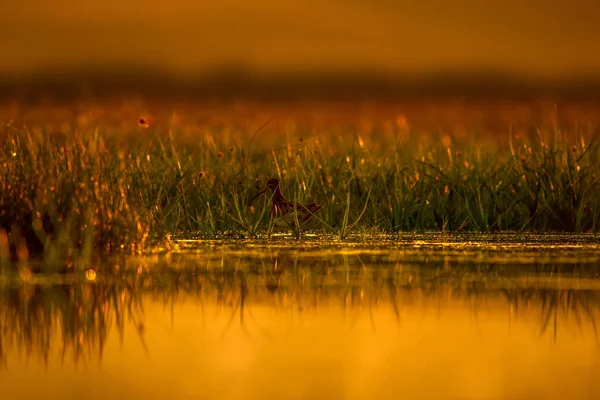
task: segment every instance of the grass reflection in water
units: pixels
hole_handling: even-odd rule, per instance
[[[389,309],[401,328],[404,309],[411,308],[442,314],[452,308],[468,309],[475,319],[480,313],[492,310],[506,314],[507,324],[520,319],[535,320],[541,335],[550,335],[557,341],[560,330],[575,327],[582,334],[592,334],[598,339],[596,321],[600,314],[600,265],[581,262],[559,264],[532,262],[526,258],[517,263],[492,263],[458,260],[449,253],[442,257],[437,253],[430,254],[431,261],[424,262],[425,253],[418,254],[351,250],[329,254],[286,247],[247,251],[216,247],[201,254],[176,253],[138,258],[114,258],[95,268],[95,274],[71,276],[29,276],[5,275],[0,285],[0,364],[8,368],[13,357],[37,357],[47,364],[51,354],[59,352],[63,361],[68,358],[75,362],[100,360],[109,335],[118,335],[121,341],[126,326],[134,329],[144,348],[151,353],[145,342],[145,304],[150,301],[161,303],[175,314],[178,303],[212,304],[229,318],[222,328],[224,336],[234,323],[248,334],[247,324],[262,325],[251,313],[254,305],[305,315],[318,312],[320,307],[336,307],[351,321],[359,313],[368,313],[375,330],[374,310]]]

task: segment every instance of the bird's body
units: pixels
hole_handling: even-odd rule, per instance
[[[270,210],[274,225],[279,228],[286,229],[296,227],[296,217],[299,225],[305,222],[311,218],[311,216],[324,206],[314,203],[307,204],[291,202],[284,197],[280,189],[279,182],[277,179],[269,179],[266,188],[261,191],[251,198],[249,202],[263,193],[269,190],[273,192]]]

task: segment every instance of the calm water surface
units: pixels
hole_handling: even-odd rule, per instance
[[[344,243],[328,240],[298,242],[287,238],[237,243],[181,241],[170,245],[170,250],[143,257],[115,257],[93,262],[78,274],[41,276],[29,273],[27,264],[14,273],[5,265],[0,276],[0,399],[110,399],[369,399],[593,399],[600,398],[600,340],[597,328],[600,317],[600,241],[593,236],[471,236],[411,235],[395,240],[369,239]]]

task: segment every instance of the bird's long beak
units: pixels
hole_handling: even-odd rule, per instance
[[[265,188],[253,196],[249,199],[248,199],[247,203],[248,205],[256,198],[267,191],[268,189],[268,187]]]

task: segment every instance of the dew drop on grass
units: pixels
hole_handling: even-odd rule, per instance
[[[90,281],[94,281],[96,278],[97,274],[95,270],[93,269],[87,269],[85,273],[86,279]]]

